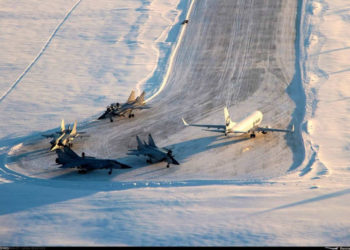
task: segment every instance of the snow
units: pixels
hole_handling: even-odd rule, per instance
[[[342,246],[350,244],[349,188],[350,154],[349,102],[348,27],[350,6],[343,0],[300,0],[297,8],[295,1],[197,1],[134,0],[112,1],[62,1],[58,0],[43,3],[34,1],[3,1],[0,10],[0,55],[1,124],[0,139],[0,246],[83,246],[125,246]],[[77,143],[77,150],[98,157],[116,158],[133,163],[134,168],[108,176],[105,170],[78,176],[75,171],[62,172],[54,167],[54,155],[47,153],[48,142],[37,135],[56,129],[63,115],[67,122],[77,119],[80,126],[91,133],[91,139]],[[274,127],[287,127],[292,121],[297,129],[292,137],[275,133],[259,136],[254,140],[227,138],[196,128],[183,128],[180,117],[200,123],[223,123],[223,105],[228,105],[232,120],[238,120],[254,109],[261,109],[264,114],[264,123]],[[122,120],[116,124],[91,122],[105,106],[116,99],[126,99],[132,89],[148,89],[152,110],[137,114],[135,120]],[[148,165],[138,158],[124,158],[125,149],[134,147],[135,134],[145,135],[150,131],[159,146],[171,146],[181,165],[167,169],[163,163]],[[216,34],[219,40],[205,36],[226,26],[217,26],[218,19],[226,25],[233,19],[236,26],[229,32]],[[217,11],[238,11],[229,17],[217,15]],[[267,70],[249,78],[254,67]],[[218,89],[207,87],[199,82],[216,82]],[[189,17],[189,25],[179,26],[180,21]],[[270,15],[254,15],[255,11],[267,11]],[[213,41],[219,41],[228,46],[212,45]],[[234,85],[226,85],[230,78],[236,79]],[[296,17],[300,18],[300,25],[294,26]],[[272,25],[276,33],[267,34]],[[183,105],[181,112],[174,108]],[[208,50],[207,44],[217,49]],[[267,57],[262,56],[267,47]],[[257,81],[259,88],[253,90]]]
[[[104,1],[97,5],[94,1],[86,0],[82,1],[51,1],[45,4],[34,0],[31,5],[25,1],[19,1],[15,4],[11,1],[3,1],[1,8],[2,15],[0,28],[3,32],[0,43],[3,52],[0,61],[2,71],[1,78],[0,119],[8,121],[0,132],[0,138],[9,135],[19,137],[34,132],[44,131],[59,126],[62,117],[68,122],[89,120],[96,117],[107,105],[118,100],[126,100],[132,89],[139,89],[154,71],[159,61],[166,56],[160,48],[169,49],[175,44],[171,41],[167,41],[167,34],[177,21],[180,11],[177,7],[180,1],[140,1],[136,0],[126,1]]]

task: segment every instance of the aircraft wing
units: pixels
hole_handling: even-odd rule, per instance
[[[150,109],[151,107],[147,105],[143,105],[143,106],[134,107],[134,109]]]
[[[290,129],[282,129],[272,128],[268,128],[258,127],[254,129],[254,131],[269,132],[277,132],[292,133],[294,132],[294,126],[293,124],[292,129],[288,130]]]
[[[185,126],[194,126],[199,127],[210,128],[221,129],[225,130],[226,128],[226,126],[224,125],[217,125],[201,124],[188,124],[184,119],[183,117],[182,119]]]
[[[96,164],[98,165],[92,164],[94,163],[89,164],[90,168],[95,169],[112,169],[110,168],[116,169],[120,169],[133,168],[130,166],[115,160],[110,160],[113,162],[108,162],[102,165],[103,166]],[[100,161],[104,161],[106,160],[102,160]]]
[[[143,154],[138,150],[136,150],[132,149],[134,150],[129,150],[129,152],[127,152],[127,155],[137,155],[137,156],[141,154]]]
[[[105,111],[98,119],[100,120],[101,119],[105,119],[107,115],[107,114],[111,113],[109,111]]]
[[[58,167],[61,168],[65,169],[68,168],[75,168],[81,166],[81,162],[79,161],[72,161],[68,162],[61,165],[63,166]]]
[[[115,162],[119,164],[121,166],[119,167],[113,167],[116,168],[122,168],[120,169],[132,168],[132,167],[128,165],[115,160]]]
[[[293,125],[291,130],[278,129],[270,128],[258,127],[254,129],[254,131],[269,132],[280,132],[293,133],[294,131],[294,125]]]

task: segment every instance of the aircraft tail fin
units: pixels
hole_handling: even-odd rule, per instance
[[[138,145],[138,149],[144,148],[143,147],[144,145],[138,136],[136,136],[137,141]]]
[[[137,96],[137,101],[140,103],[144,103],[145,99],[144,101],[145,97],[145,92],[144,90],[138,98]]]
[[[65,130],[65,124],[64,119],[62,119],[61,124],[61,132],[64,132]]]
[[[151,135],[152,134],[149,134],[148,139],[149,143],[148,144],[153,147],[157,147]]]
[[[73,136],[77,134],[77,128],[76,130],[77,126],[77,121],[75,121],[71,132],[70,135],[74,135]]]
[[[136,91],[132,90],[130,95],[127,101],[128,103],[131,102],[135,101],[136,97],[135,99],[135,92]]]
[[[225,123],[226,127],[232,127],[236,124],[231,120],[227,107],[226,106],[224,109]]]

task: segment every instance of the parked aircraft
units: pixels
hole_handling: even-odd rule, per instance
[[[89,156],[85,156],[85,153],[83,152],[81,157],[68,147],[64,146],[63,148],[56,151],[58,158],[56,158],[56,163],[62,165],[58,168],[77,168],[79,173],[85,173],[92,170],[99,169],[110,169],[109,174],[111,174],[113,169],[120,169],[131,168],[131,167],[115,160],[103,159],[98,159]]]
[[[126,103],[121,104],[117,103],[113,103],[107,107],[106,111],[97,119],[102,119],[109,118],[112,123],[113,121],[113,117],[116,116],[121,116],[125,117],[126,114],[130,118],[135,116],[132,112],[133,110],[142,109],[146,109],[150,108],[150,107],[146,105],[144,98],[145,96],[145,92],[143,91],[141,95],[135,98],[135,93],[133,89]]]
[[[73,141],[76,137],[80,136],[80,133],[78,133],[76,128],[77,126],[77,122],[75,121],[72,129],[69,133],[64,132],[58,137],[50,141],[51,145],[51,146],[50,150],[53,151],[64,146],[72,147],[73,143]]]
[[[137,135],[136,137],[138,145],[138,146],[136,150],[129,150],[128,155],[138,155],[136,156],[143,155],[149,157],[146,162],[149,163],[165,161],[167,162],[167,168],[168,166],[169,168],[170,164],[181,165],[174,158],[170,149],[157,147],[151,135],[152,134],[149,134],[148,139],[148,145],[144,140],[143,144]]]
[[[225,107],[224,110],[225,121],[225,125],[217,125],[195,124],[189,124],[182,118],[183,122],[185,126],[189,126],[204,127],[210,129],[218,129],[215,131],[224,133],[226,137],[226,135],[231,134],[239,136],[240,135],[249,134],[251,138],[255,138],[257,132],[260,132],[264,134],[268,132],[283,132],[290,133],[294,132],[294,124],[291,130],[278,129],[266,127],[259,127],[259,123],[260,124],[263,118],[263,114],[259,111],[255,111],[242,120],[237,122],[233,122],[230,117],[227,107]]]
[[[50,138],[57,138],[64,133],[70,133],[72,129],[71,129],[69,124],[67,129],[66,130],[64,119],[62,119],[61,123],[61,127],[60,131],[58,131],[54,133],[50,134],[46,134],[42,135],[43,137]]]

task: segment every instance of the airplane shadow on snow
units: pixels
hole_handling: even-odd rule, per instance
[[[178,143],[165,146],[164,147],[172,150],[175,159],[182,163],[188,158],[192,156],[211,149],[227,146],[245,141],[251,139],[246,137],[236,137],[238,138],[227,137],[227,138],[221,135],[213,135],[215,136],[210,136],[198,138]],[[142,156],[127,156],[116,159],[116,160],[129,165],[133,168],[127,169],[117,169],[113,170],[112,176],[107,174],[108,170],[103,169],[101,170],[95,170],[82,175],[75,170],[53,178],[52,179],[66,180],[72,178],[76,179],[76,176],[91,176],[92,179],[97,177],[100,180],[109,180],[114,178],[120,173],[124,173],[131,172],[137,169],[146,167],[156,165],[157,169],[152,168],[151,170],[147,172],[141,173],[137,176],[153,173],[159,173],[166,170],[165,175],[169,173],[168,171],[176,171],[177,167],[182,167],[170,164],[170,168],[166,168],[166,162],[150,163],[146,163],[147,157],[140,155]],[[220,141],[214,145],[213,143]]]
[[[108,170],[95,170],[86,174],[78,174],[76,170],[61,175],[50,179],[39,179],[23,176],[21,181],[17,180],[13,182],[0,184],[0,205],[0,215],[15,213],[21,211],[75,199],[92,195],[100,191],[125,190],[133,188],[156,187],[196,186],[205,185],[233,185],[231,184],[244,185],[251,183],[247,182],[242,183],[234,181],[210,180],[168,181],[158,181],[154,182],[150,181],[140,181],[116,182],[108,181],[121,171],[132,171],[135,169],[149,166],[144,157],[127,156],[116,160],[123,162],[128,161],[138,163],[138,165],[130,169],[114,170],[112,175],[107,174]],[[165,147],[172,149],[180,164],[187,158],[210,149],[236,144],[249,139],[250,138],[225,138],[215,135],[186,141],[170,145]],[[46,150],[35,150],[19,157],[37,156],[39,154],[46,154]],[[15,175],[16,177],[17,173],[7,169],[5,172]],[[167,170],[174,171],[173,165]],[[1,155],[3,160],[5,155]],[[83,180],[90,180],[85,182]],[[216,144],[212,143],[220,142]],[[168,169],[164,166],[163,168]]]

